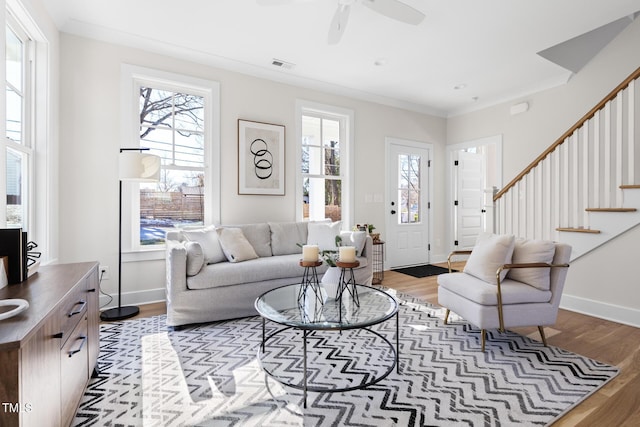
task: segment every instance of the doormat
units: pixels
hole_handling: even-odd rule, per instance
[[[396,269],[392,269],[392,271],[412,276],[417,278],[421,278],[431,276],[447,273],[449,272],[448,268],[441,267],[429,264],[410,267]],[[452,272],[457,272],[457,270],[452,270]]]

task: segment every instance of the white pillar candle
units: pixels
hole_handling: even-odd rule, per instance
[[[340,247],[339,248],[339,261],[344,262],[355,262],[356,258],[356,254],[355,247],[353,246],[342,246]]]
[[[319,255],[319,249],[318,245],[303,245],[303,250],[302,254],[303,258],[303,261],[311,262],[315,262],[318,261]]]

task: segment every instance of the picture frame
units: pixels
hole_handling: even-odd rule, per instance
[[[274,124],[238,119],[238,195],[285,195],[285,126]]]

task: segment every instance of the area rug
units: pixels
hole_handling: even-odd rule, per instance
[[[195,326],[178,331],[167,331],[164,316],[118,322],[101,325],[100,375],[90,381],[72,425],[77,426],[473,426],[548,425],[617,375],[617,368],[553,347],[545,347],[539,342],[512,332],[489,332],[486,352],[480,352],[479,331],[457,317],[451,325],[442,324],[443,310],[414,298],[389,291],[400,303],[399,374],[395,370],[379,383],[365,389],[338,393],[309,393],[304,409],[301,391],[281,384],[265,374],[257,358],[262,336],[262,318],[254,317]],[[310,380],[326,384],[365,381],[388,363],[388,348],[361,330],[313,333],[308,340],[308,372]],[[266,355],[295,381],[300,381],[303,369],[300,355],[301,333],[288,329],[268,342]],[[391,320],[376,326],[377,332],[395,342],[396,321]],[[276,331],[277,325],[267,322],[267,331]]]
[[[409,275],[413,277],[420,278],[442,274],[449,272],[448,268],[444,268],[442,267],[429,264],[424,264],[426,265],[421,265],[409,267],[395,269],[391,270],[400,273]],[[458,271],[456,270],[452,270],[453,272]]]

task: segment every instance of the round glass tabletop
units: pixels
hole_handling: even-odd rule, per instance
[[[341,298],[335,299],[337,285],[333,286],[322,284],[314,286],[295,284],[274,289],[263,294],[255,301],[255,306],[259,314],[270,321],[300,329],[317,330],[331,330],[363,328],[383,322],[395,315],[398,310],[398,303],[393,297],[381,290],[367,286],[355,285],[357,294],[357,301],[353,298],[352,293],[345,291]]]

